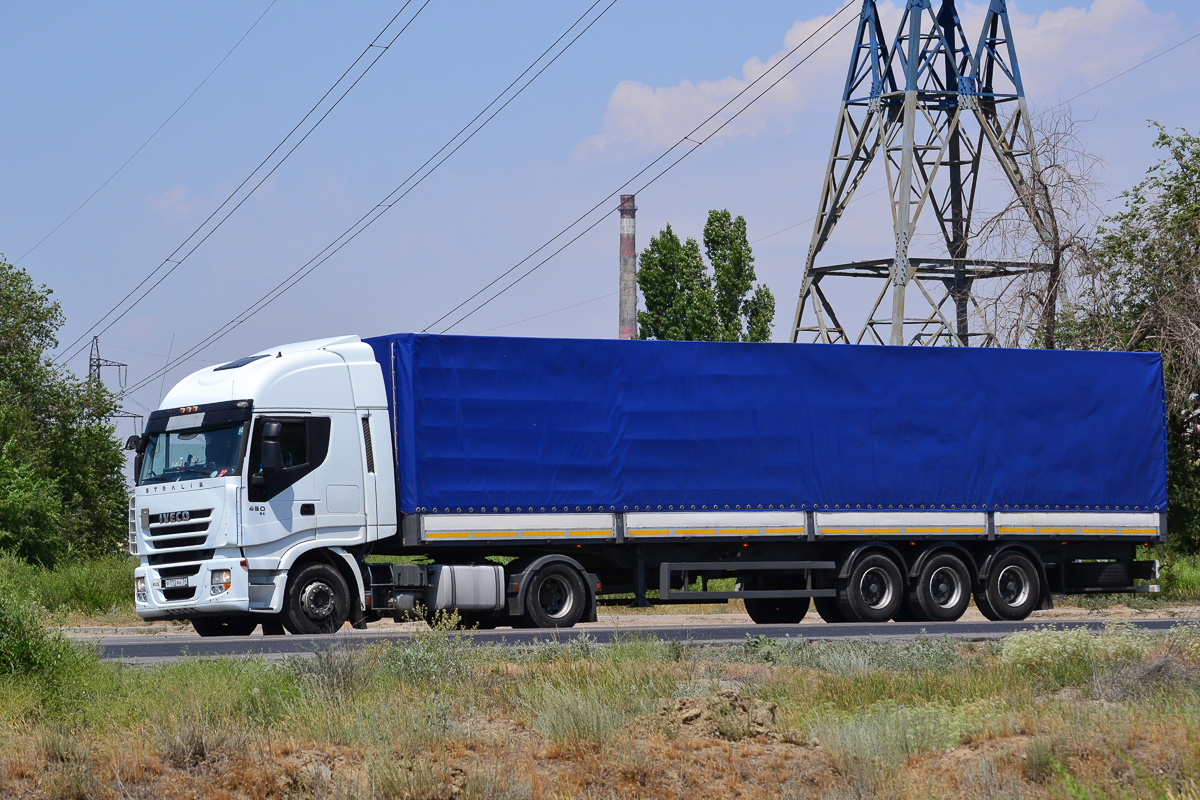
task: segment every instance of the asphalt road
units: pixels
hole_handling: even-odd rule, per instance
[[[610,643],[615,637],[652,636],[662,641],[677,641],[709,645],[726,645],[744,642],[748,636],[765,636],[776,639],[913,638],[923,633],[934,636],[944,635],[969,640],[997,638],[1048,624],[1044,621],[989,622],[783,625],[732,624],[679,627],[595,627],[567,630],[516,630],[508,628],[465,632],[461,634],[476,644],[524,647],[546,642],[568,642],[585,635],[598,644]],[[203,638],[185,635],[156,636],[142,635],[105,636],[94,639],[102,659],[141,663],[152,663],[196,657],[263,655],[270,658],[308,654],[333,647],[363,647],[379,641],[402,643],[415,635],[410,631],[389,632],[385,627],[364,631],[346,630],[333,635],[315,636],[260,636]],[[1177,620],[1163,619],[1129,620],[1132,625],[1145,630],[1163,631],[1181,623]],[[1084,627],[1098,630],[1104,626],[1104,620],[1057,619],[1052,622],[1059,629]]]

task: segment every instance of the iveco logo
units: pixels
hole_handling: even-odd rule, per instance
[[[159,515],[159,520],[160,524],[164,523],[185,522],[190,519],[190,511],[174,511],[172,512],[164,512]]]

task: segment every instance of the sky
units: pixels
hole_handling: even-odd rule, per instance
[[[169,257],[175,270],[100,336],[102,357],[128,364],[126,410],[146,415],[172,383],[191,371],[282,343],[330,336],[444,329],[474,306],[433,323],[567,226],[628,181],[840,9],[841,2],[617,0],[524,91],[412,191],[280,298],[159,380],[143,379],[217,330],[306,263],[388,196],[592,6],[592,0],[426,0],[324,4],[287,0],[202,3],[5,3],[0,12],[6,43],[0,51],[0,252],[54,292],[66,315],[61,345],[85,337],[67,367],[86,374],[90,328]],[[1200,131],[1199,38],[1094,89],[1118,74],[1200,32],[1200,6],[1181,0],[1011,0],[1008,5],[1029,104],[1036,113],[1067,101],[1085,147],[1101,159],[1098,195],[1107,213],[1158,158],[1148,121]],[[774,339],[787,341],[851,48],[852,28],[836,37],[681,163],[636,195],[638,250],[668,223],[681,235],[699,238],[708,210],[722,207],[747,219],[758,275],[778,299]],[[450,330],[458,334],[615,338],[617,330],[618,219],[611,214],[531,275]],[[198,247],[174,252],[272,151],[363,52],[372,67],[277,169]],[[894,245],[884,194],[850,208],[821,257],[827,263],[889,256]],[[966,35],[978,36],[985,5],[959,1]],[[880,3],[886,34],[892,36],[900,14],[896,1]],[[369,46],[385,28],[384,44],[419,10],[407,29],[387,48]],[[884,184],[877,164],[859,193]],[[542,260],[545,252],[514,271],[509,280]],[[798,52],[811,52],[834,25]],[[118,374],[110,369],[105,382],[118,390]]]

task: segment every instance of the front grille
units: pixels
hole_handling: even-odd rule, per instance
[[[195,597],[197,587],[183,587],[179,588],[161,590],[165,600],[171,602],[191,599]]]
[[[157,566],[209,560],[214,556],[215,550],[209,549],[207,550],[196,550],[160,553],[153,553],[148,555],[148,561],[151,566]]]
[[[199,560],[204,557],[195,551],[206,544],[207,532],[211,524],[213,508],[182,511],[161,512],[156,514],[147,514],[143,517],[145,538],[151,564],[163,564]]]

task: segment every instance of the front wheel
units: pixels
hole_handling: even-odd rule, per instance
[[[588,599],[588,594],[582,578],[576,570],[564,563],[550,563],[538,570],[529,582],[525,599],[524,627],[543,628],[570,628],[582,618]]]
[[[986,618],[996,621],[1017,621],[1025,619],[1034,609],[1039,599],[1041,586],[1038,572],[1033,562],[1026,556],[1016,551],[999,556],[992,565],[985,583],[976,589],[975,595],[977,607]]]
[[[340,572],[331,565],[318,562],[302,567],[289,581],[285,596],[282,622],[285,628],[294,635],[307,635],[331,633],[339,630],[349,618],[349,589]]]
[[[254,617],[246,616],[220,616],[216,617],[200,617],[191,619],[191,623],[196,633],[202,637],[225,636],[246,636],[253,632],[259,623]]]

